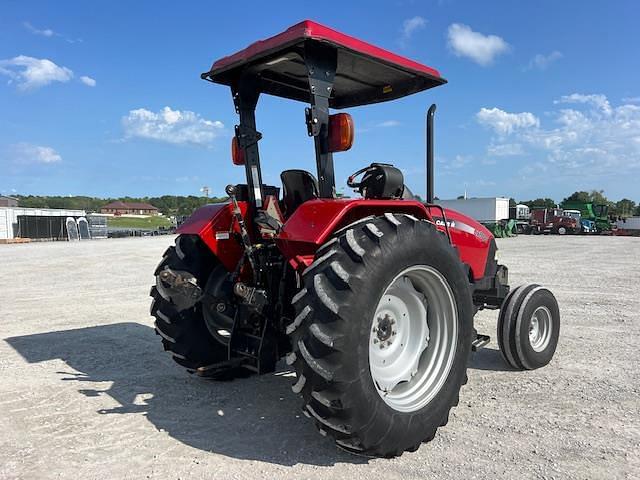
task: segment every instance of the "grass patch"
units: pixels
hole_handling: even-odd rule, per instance
[[[154,216],[152,217],[142,217],[138,218],[132,217],[108,217],[107,222],[107,226],[110,228],[120,228],[143,229],[157,229],[161,227],[171,227],[172,225],[170,221],[166,218],[161,216]]]

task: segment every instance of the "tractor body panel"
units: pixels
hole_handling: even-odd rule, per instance
[[[487,263],[494,258],[488,258],[490,253],[493,236],[487,228],[475,220],[465,215],[454,210],[444,209],[450,232],[452,244],[457,248],[461,261],[469,266],[472,274],[473,280],[479,280],[485,277],[487,272]],[[435,218],[436,223],[441,230],[445,228],[442,222]]]
[[[304,203],[294,211],[275,238],[276,245],[293,268],[297,270],[304,270],[313,260],[316,250],[341,228],[368,216],[380,216],[388,212],[409,214],[421,219],[427,219],[435,222],[439,230],[446,234],[445,224],[440,210],[414,200],[336,199],[316,199]],[[237,238],[239,231],[237,224],[233,219],[232,205],[227,203],[204,206],[195,211],[193,215],[182,224],[176,233],[198,235],[207,246],[220,260],[228,271],[234,271],[243,254],[243,249]],[[457,250],[462,262],[469,266],[473,280],[479,280],[485,277],[492,236],[489,230],[473,219],[453,210],[445,209],[447,224],[452,244]],[[248,209],[248,203],[240,200],[239,205],[245,220]]]
[[[234,271],[243,255],[243,249],[233,234],[239,232],[238,225],[233,219],[233,211],[230,203],[204,205],[198,209],[177,229],[176,234],[185,234],[198,235],[204,243],[216,256],[228,271]],[[248,209],[248,201],[239,201],[239,206],[244,218]]]

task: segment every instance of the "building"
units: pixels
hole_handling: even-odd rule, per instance
[[[36,208],[4,207],[0,207],[0,242],[17,238],[23,238],[27,235],[20,231],[20,222],[18,217],[64,217],[62,218],[72,217],[76,218],[85,216],[86,212],[82,210],[56,209]]]
[[[100,212],[104,214],[122,215],[122,214],[145,215],[159,215],[159,209],[150,204],[139,202],[128,202],[114,201],[100,208]]]
[[[18,205],[18,200],[15,198],[7,196],[1,196],[0,194],[0,207],[17,207]]]

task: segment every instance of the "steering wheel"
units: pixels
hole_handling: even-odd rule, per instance
[[[377,168],[372,164],[361,169],[357,171],[348,177],[347,182],[347,186],[355,189],[360,190],[362,186],[362,182],[355,182],[356,177],[362,174]]]

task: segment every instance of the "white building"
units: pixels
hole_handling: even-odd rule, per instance
[[[36,208],[6,207],[0,207],[0,240],[7,239],[12,239],[17,236],[18,222],[18,216],[22,215],[37,216],[45,216],[78,217],[85,216],[86,212],[82,210],[52,209]]]

